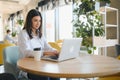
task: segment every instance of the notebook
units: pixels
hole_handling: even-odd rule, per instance
[[[82,38],[72,38],[70,39],[64,39],[63,42],[61,49],[61,50],[58,57],[52,56],[47,57],[49,56],[46,57],[43,57],[40,59],[52,61],[57,61],[58,62],[67,60],[78,57],[79,56],[80,48],[82,42]]]

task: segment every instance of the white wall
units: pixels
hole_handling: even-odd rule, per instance
[[[35,9],[37,7],[38,3],[40,0],[31,0],[25,7],[23,10],[23,15],[25,20],[27,14],[30,9]]]
[[[1,13],[0,16],[0,41],[3,41],[3,18],[1,17],[3,17]]]
[[[24,22],[26,17],[26,16],[29,10],[31,9],[35,9],[37,7],[39,0],[32,0],[24,7],[23,12]],[[0,20],[0,23],[2,23],[3,32],[2,31],[3,35],[4,36],[6,32],[4,31],[6,31],[5,28],[5,27],[7,23],[8,17],[9,19],[10,14],[3,14],[2,18],[2,22]],[[17,11],[16,10],[16,12],[17,12]]]

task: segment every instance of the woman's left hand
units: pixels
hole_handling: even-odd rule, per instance
[[[44,52],[44,55],[56,56],[60,55],[58,54],[60,53],[56,50],[54,51],[52,51]]]

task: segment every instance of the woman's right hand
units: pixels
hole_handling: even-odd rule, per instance
[[[58,56],[59,54],[59,52],[55,50],[56,51],[52,51],[44,52],[43,55],[54,56]]]

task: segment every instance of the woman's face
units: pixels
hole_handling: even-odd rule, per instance
[[[36,30],[40,27],[41,23],[41,19],[40,16],[36,16],[32,18],[32,27],[35,31]]]

